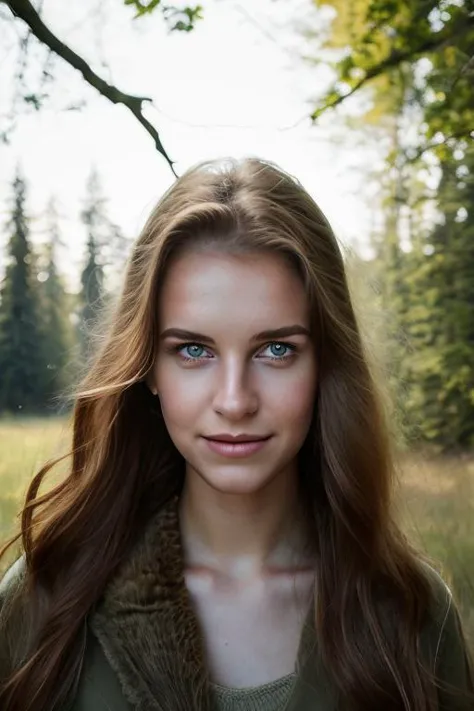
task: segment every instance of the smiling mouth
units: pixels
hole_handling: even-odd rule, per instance
[[[262,439],[250,441],[238,441],[231,442],[227,441],[223,441],[207,438],[203,438],[207,443],[209,449],[219,456],[235,458],[248,457],[260,451],[271,437],[262,438]]]

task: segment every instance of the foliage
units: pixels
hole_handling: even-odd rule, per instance
[[[62,278],[57,268],[57,252],[61,242],[61,236],[59,230],[57,209],[54,200],[50,200],[47,212],[48,223],[47,227],[48,241],[44,252],[39,291],[41,314],[40,324],[44,334],[45,354],[48,372],[46,396],[48,400],[61,394],[69,384],[71,372],[74,368],[74,360],[73,355],[74,339],[70,317],[68,300]]]
[[[102,308],[111,297],[128,255],[129,243],[120,230],[108,217],[105,201],[97,172],[93,170],[89,178],[81,217],[86,230],[86,252],[81,277],[81,288],[78,294],[67,292],[58,265],[58,251],[62,244],[58,213],[54,200],[49,201],[46,216],[47,220],[46,241],[33,249],[30,241],[26,205],[26,183],[19,175],[14,182],[14,203],[9,227],[8,262],[4,279],[0,289],[0,415],[5,412],[46,413],[61,412],[66,403],[63,397],[67,394],[88,351],[91,333]]]
[[[473,0],[361,0],[348,4],[338,0],[323,3],[332,6],[336,12],[333,30],[327,42],[328,46],[345,50],[334,64],[337,80],[322,98],[313,114],[313,119],[317,119],[326,110],[341,103],[350,95],[375,82],[397,83],[397,72],[407,66],[413,67],[417,74],[418,90],[414,99],[421,99],[425,110],[425,148],[442,141],[433,141],[440,131],[446,136],[469,136],[474,127],[474,107],[472,99],[474,28]],[[425,82],[428,73],[430,83]]]
[[[13,207],[10,223],[9,260],[0,294],[0,410],[31,413],[38,412],[43,408],[47,388],[46,383],[47,368],[44,339],[40,324],[41,313],[38,308],[38,283],[34,280],[32,251],[29,238],[28,218],[26,212],[26,183],[18,173],[13,182]]]
[[[124,4],[133,7],[136,11],[136,18],[142,17],[151,13],[159,8],[161,11],[170,31],[180,31],[189,32],[193,30],[197,21],[202,19],[202,14],[203,8],[199,5],[192,7],[179,8],[169,5],[165,5],[159,0],[148,0],[148,2],[142,2],[142,0],[124,0]]]
[[[427,441],[443,449],[471,447],[474,443],[474,346],[472,308],[474,301],[474,198],[473,183],[474,165],[472,135],[474,124],[473,79],[474,17],[472,0],[408,0],[358,0],[349,4],[334,0],[326,4],[334,9],[334,19],[323,45],[338,54],[333,64],[337,80],[321,100],[312,117],[316,120],[325,110],[343,103],[349,95],[363,91],[372,102],[359,120],[359,126],[371,124],[385,140],[385,166],[378,176],[383,217],[383,234],[373,242],[377,257],[372,264],[380,286],[379,303],[386,319],[385,337],[389,345],[388,369],[396,403],[408,442]],[[436,194],[429,189],[425,178],[431,174],[424,161],[429,154],[436,159],[441,180]],[[437,221],[427,225],[422,215],[428,203],[432,213],[436,207]]]
[[[88,180],[85,207],[80,215],[87,231],[86,262],[81,275],[81,310],[80,337],[83,353],[87,350],[90,336],[89,332],[101,308],[104,288],[104,267],[99,257],[100,245],[103,239],[103,228],[107,225],[104,207],[104,199],[101,194],[99,178],[97,172],[93,170]]]
[[[411,385],[407,402],[407,411],[413,420],[418,420],[417,427],[420,436],[445,448],[472,448],[474,444],[474,320],[473,315],[474,291],[474,145],[470,147],[459,159],[445,162],[437,200],[443,209],[439,224],[429,233],[421,249],[415,250],[406,273],[406,281],[411,297],[411,307],[404,315],[404,328],[414,348],[405,364],[405,378]],[[463,181],[458,176],[460,166],[468,171]]]
[[[125,237],[118,225],[109,218],[107,206],[98,172],[93,168],[87,181],[85,203],[80,216],[87,232],[85,262],[81,275],[79,339],[83,357],[87,352],[95,324],[108,300],[110,299],[120,283],[130,247],[130,240]]]

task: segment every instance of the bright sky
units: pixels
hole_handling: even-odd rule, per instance
[[[146,19],[132,21],[133,12],[117,0],[44,0],[42,17],[55,33],[90,62],[95,71],[124,91],[153,98],[154,104],[146,109],[147,118],[156,126],[179,175],[199,160],[225,156],[257,155],[276,162],[300,179],[327,215],[342,243],[362,248],[374,221],[370,205],[371,189],[362,172],[377,158],[367,148],[334,140],[334,118],[328,115],[321,126],[313,126],[307,117],[331,77],[323,66],[319,70],[304,63],[297,55],[307,49],[295,23],[317,25],[317,17],[310,0],[257,0],[237,2],[230,0],[203,0],[204,18],[193,33],[168,33],[159,12]],[[85,86],[79,74],[56,59],[52,102],[39,113],[19,114],[10,145],[0,145],[0,208],[3,223],[7,214],[6,201],[15,167],[19,161],[30,185],[29,203],[34,239],[41,240],[41,215],[51,195],[58,198],[63,236],[68,248],[61,255],[61,267],[68,275],[70,287],[76,289],[84,251],[84,229],[78,218],[91,165],[98,167],[111,217],[131,238],[135,238],[154,204],[175,179],[163,157],[154,148],[152,139],[125,108],[115,106]],[[21,24],[0,20],[0,121],[10,109],[15,65],[15,43]],[[83,98],[87,103],[81,111],[64,110]],[[0,244],[6,242],[3,227]]]

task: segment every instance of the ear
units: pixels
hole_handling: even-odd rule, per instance
[[[151,391],[152,395],[157,396],[158,392],[156,386],[153,381],[152,375],[150,373],[145,379],[144,381],[149,389]]]

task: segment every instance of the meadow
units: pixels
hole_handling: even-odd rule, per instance
[[[445,457],[418,454],[405,454],[401,462],[401,485],[396,495],[398,514],[403,527],[412,541],[430,556],[433,564],[441,573],[455,595],[470,643],[474,647],[474,454]],[[18,514],[29,482],[41,466],[49,459],[59,456],[68,450],[69,442],[68,422],[64,419],[0,419],[0,537],[3,542],[19,528]],[[0,574],[17,555],[17,548],[13,548],[0,564]],[[56,474],[50,478],[51,483],[61,475],[61,464]]]

